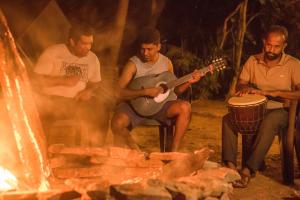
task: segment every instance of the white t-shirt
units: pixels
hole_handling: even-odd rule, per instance
[[[97,82],[101,81],[100,69],[100,65],[99,61],[97,57],[93,52],[89,51],[87,56],[81,57],[80,58],[72,54],[67,47],[66,44],[56,44],[46,49],[39,58],[35,67],[34,70],[35,73],[43,75],[56,76],[68,76],[75,75],[80,76],[80,81],[76,85],[72,86],[60,86],[42,87],[42,93],[49,95],[53,95],[74,98],[77,94],[77,93],[85,89],[88,82]]]

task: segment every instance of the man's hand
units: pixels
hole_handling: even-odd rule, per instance
[[[63,76],[61,79],[61,85],[68,86],[74,86],[80,81],[80,77],[78,76]]]
[[[247,87],[242,89],[236,93],[236,96],[242,96],[246,94],[258,94],[263,95],[261,90],[255,89],[256,88]]]
[[[93,91],[89,89],[84,89],[86,90],[81,91],[75,96],[75,100],[87,101],[87,100],[91,99],[94,95]]]
[[[145,91],[145,96],[154,97],[158,96],[159,94],[163,93],[163,88],[161,87],[154,87],[152,88],[148,88],[144,89]]]
[[[202,76],[203,76],[205,75],[198,70],[195,70],[192,74],[192,79],[188,81],[191,85],[192,84],[199,81],[200,80]]]

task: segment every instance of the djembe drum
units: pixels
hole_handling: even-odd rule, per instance
[[[262,120],[263,120],[266,109],[267,99],[265,96],[250,94],[238,97],[231,97],[228,102],[228,106],[229,118],[231,124],[234,129],[234,131],[242,134],[242,165],[244,166],[246,161],[249,156],[251,152],[253,143],[255,138],[255,135],[259,127]]]

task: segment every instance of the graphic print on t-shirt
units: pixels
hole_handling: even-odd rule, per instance
[[[88,70],[88,66],[87,64],[69,63],[63,62],[62,65],[61,69],[61,73],[65,75],[66,76],[79,76],[81,81],[89,82],[88,81],[88,73],[87,68]]]

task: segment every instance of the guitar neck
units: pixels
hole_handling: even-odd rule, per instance
[[[188,74],[178,79],[171,81],[167,83],[167,86],[169,89],[174,88],[182,84],[187,82],[192,79],[192,74],[194,73],[189,73],[191,74]],[[211,70],[210,66],[197,70],[198,71],[201,73],[205,74]]]

